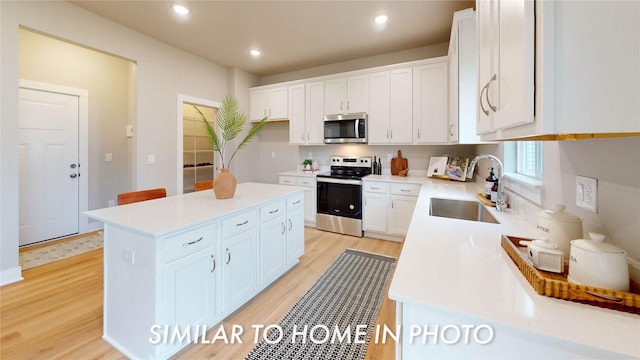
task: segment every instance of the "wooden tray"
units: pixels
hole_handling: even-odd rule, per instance
[[[496,207],[496,203],[495,203],[490,200],[486,199],[486,198],[483,193],[478,193],[477,192],[476,197],[483,205],[492,207]]]
[[[541,295],[607,308],[640,315],[640,286],[630,279],[630,292],[619,291],[569,283],[567,279],[568,267],[565,265],[565,271],[561,274],[536,269],[529,261],[527,254],[527,248],[519,245],[519,241],[528,239],[502,235],[501,245],[536,292]]]

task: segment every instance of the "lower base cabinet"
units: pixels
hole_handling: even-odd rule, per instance
[[[304,208],[299,207],[287,212],[287,220],[286,224],[287,228],[287,242],[286,246],[287,260],[287,265],[292,266],[297,263],[299,258],[304,254]]]
[[[256,227],[233,237],[223,240],[222,245],[222,254],[224,263],[222,272],[223,276],[222,282],[223,286],[224,311],[229,312],[234,310],[239,307],[246,298],[247,300],[257,287],[257,253],[258,231]]]
[[[370,232],[368,236],[376,237],[376,235],[382,238],[395,240],[403,238],[407,233],[411,220],[421,186],[421,184],[400,183],[373,181],[363,181],[363,197],[364,201],[363,218],[363,228],[366,232]]]

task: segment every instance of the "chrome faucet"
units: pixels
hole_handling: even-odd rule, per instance
[[[502,211],[506,208],[505,203],[504,189],[503,176],[503,167],[502,162],[498,158],[493,155],[487,154],[483,154],[475,157],[471,162],[467,171],[466,178],[468,179],[472,179],[475,167],[480,159],[491,159],[496,165],[498,169],[498,185],[496,205],[496,211]]]

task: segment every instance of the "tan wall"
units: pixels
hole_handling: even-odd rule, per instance
[[[21,79],[37,81],[89,90],[89,116],[88,133],[89,185],[88,202],[91,209],[108,206],[108,200],[115,200],[115,194],[129,190],[132,176],[130,165],[132,155],[131,138],[126,138],[125,131],[127,124],[132,124],[129,89],[130,61],[71,44],[26,30],[21,29],[19,36],[20,68],[19,73]],[[105,153],[112,153],[113,161],[105,163]]]

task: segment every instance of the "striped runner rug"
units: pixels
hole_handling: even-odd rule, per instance
[[[382,303],[389,278],[395,265],[396,258],[354,250],[346,249],[311,288],[293,307],[276,327],[271,328],[264,339],[247,355],[246,360],[283,359],[363,359]]]

